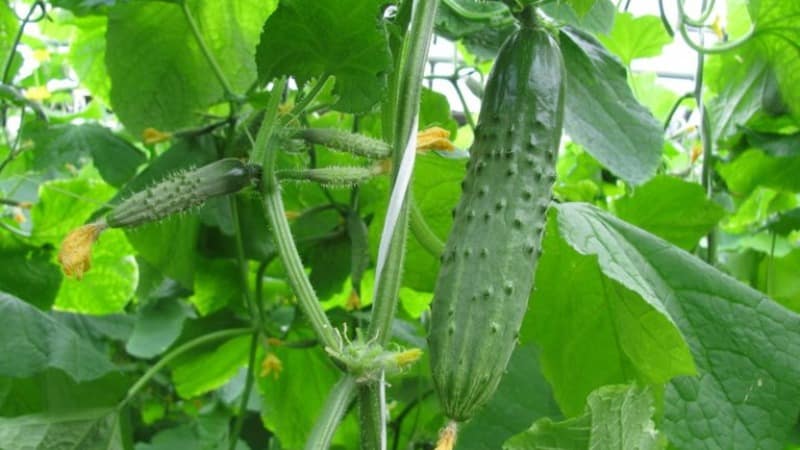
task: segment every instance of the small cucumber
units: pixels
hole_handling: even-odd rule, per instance
[[[193,170],[179,172],[125,199],[108,213],[105,220],[109,227],[132,227],[159,220],[173,214],[199,206],[210,198],[237,192],[250,185],[260,177],[260,167],[249,165],[238,159],[225,158]]]
[[[296,138],[301,138],[308,142],[323,145],[332,149],[347,152],[372,159],[381,159],[388,158],[392,152],[391,146],[383,141],[376,139],[338,129],[316,128],[297,129],[290,133]]]
[[[564,111],[564,69],[561,52],[555,39],[531,19],[507,39],[500,50],[487,83],[460,201],[454,212],[454,223],[444,251],[433,300],[429,345],[433,380],[445,414],[454,421],[460,422],[471,418],[494,394],[517,342],[520,327],[534,283],[534,273],[553,184]]]
[[[281,170],[276,172],[276,175],[280,181],[310,181],[318,183],[326,187],[351,187],[367,181],[382,173],[384,169],[381,165],[376,165],[371,167],[350,167],[346,166],[340,167],[334,166],[321,168],[294,170]]]

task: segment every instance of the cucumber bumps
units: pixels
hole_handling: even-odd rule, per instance
[[[535,23],[533,11],[527,10],[527,22],[503,44],[488,80],[460,201],[454,212],[454,224],[445,248],[434,295],[429,343],[433,379],[445,414],[454,421],[461,422],[471,418],[494,394],[517,342],[520,327],[534,283],[534,273],[553,184],[564,111],[564,69],[561,53],[555,38]]]

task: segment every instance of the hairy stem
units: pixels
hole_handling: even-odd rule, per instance
[[[313,427],[305,447],[306,450],[311,450],[328,449],[334,434],[346,411],[352,401],[356,383],[355,377],[349,374],[345,374],[330,391],[322,410]]]
[[[229,444],[229,450],[235,450],[239,436],[243,426],[244,419],[247,409],[247,405],[254,382],[255,363],[258,344],[259,331],[252,332],[245,384],[240,405],[230,437]]]
[[[397,90],[389,98],[397,102],[387,104],[394,111],[388,116],[393,119],[390,137],[394,153],[393,162],[392,184],[394,185],[409,141],[414,131],[428,50],[430,46],[438,0],[418,0],[412,7],[410,27],[406,36],[397,70],[398,78],[393,85]],[[389,339],[400,287],[409,212],[407,195],[401,204],[399,214],[389,242],[387,254],[383,268],[378,276],[376,292],[367,337],[384,345]],[[385,403],[380,395],[383,386],[373,382],[359,388],[361,425],[362,431],[362,448],[386,450]]]
[[[410,199],[410,228],[420,245],[433,256],[437,258],[442,254],[445,245],[439,237],[431,230],[418,206],[412,196]]]

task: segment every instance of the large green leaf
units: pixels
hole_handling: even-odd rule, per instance
[[[664,404],[664,428],[671,443],[678,448],[747,448],[780,449],[800,410],[800,366],[794,356],[800,349],[800,318],[758,292],[728,277],[689,254],[610,215],[588,205],[564,204],[557,207],[557,217],[546,240],[531,311],[525,330],[542,340],[543,368],[565,410],[575,412],[577,396],[567,391],[585,387],[593,389],[602,385],[630,379],[630,367],[622,366],[619,372],[596,373],[601,366],[586,369],[582,376],[578,365],[594,355],[609,355],[607,349],[618,346],[608,338],[624,343],[646,340],[648,336],[605,335],[585,317],[587,313],[596,316],[598,311],[608,314],[618,310],[592,307],[586,303],[594,294],[585,292],[585,276],[593,275],[606,286],[615,286],[613,299],[627,299],[633,308],[650,305],[662,324],[665,316],[678,328],[686,343],[677,342],[642,355],[641,363],[658,366],[663,364],[675,374],[691,368],[683,357],[686,344],[691,351],[697,375],[674,378],[666,387]],[[539,287],[542,283],[545,291],[549,285],[557,285],[565,305],[559,306],[562,315],[543,315],[549,300]],[[642,331],[664,342],[664,333],[676,333],[656,327],[641,316]],[[586,343],[583,349],[574,346],[582,340]]]
[[[633,184],[643,183],[653,176],[659,163],[663,144],[663,134],[661,126],[647,109],[636,101],[627,82],[625,68],[591,36],[578,30],[566,28],[559,34],[567,75],[567,89],[565,119],[565,130],[570,137],[589,151],[595,158],[616,175]]]
[[[53,263],[52,251],[21,246],[14,248],[4,248],[0,245],[0,258],[3,262],[4,266],[0,273],[0,291],[6,292],[19,298],[43,310],[49,309],[56,297],[62,279],[61,270],[57,265]]]
[[[14,12],[8,2],[3,2],[0,6],[0,60],[4,63],[8,60],[19,24]]]
[[[754,49],[753,51],[765,55],[770,63],[775,73],[783,101],[789,106],[796,120],[800,120],[800,93],[797,88],[800,83],[800,29],[797,25],[797,19],[800,15],[800,3],[777,0],[748,1],[747,5],[755,27],[754,42],[750,44]]]
[[[13,296],[0,292],[0,353],[4,355],[0,362],[0,375],[15,377],[27,377],[51,368],[59,368],[78,381],[92,380],[114,370],[114,366],[105,355],[101,354],[89,343],[81,338],[69,328],[59,323],[51,317]]]
[[[472,419],[459,430],[459,450],[494,450],[500,448],[506,439],[528,428],[532,422],[543,417],[560,417],[560,411],[552,396],[551,390],[541,373],[538,360],[538,352],[532,344],[518,346],[513,353],[506,373],[503,377],[497,391],[490,402]]]
[[[719,166],[718,171],[725,180],[730,191],[741,196],[745,196],[749,194],[760,185],[776,189],[800,192],[800,156],[784,157],[773,157],[760,150],[748,150],[733,161]]]
[[[655,178],[637,189],[630,195],[617,200],[614,204],[617,215],[622,219],[660,237],[682,248],[690,250],[696,246],[699,239],[710,231],[725,214],[721,206],[707,199],[703,188],[699,184],[687,182],[673,177],[663,175]]]
[[[28,131],[36,146],[34,157],[34,168],[41,170],[54,169],[64,171],[66,163],[77,167],[85,162],[84,158],[91,157],[104,180],[114,186],[121,186],[135,175],[138,167],[146,161],[143,152],[113,133],[108,128],[95,124],[87,124],[79,125],[63,124],[47,126],[37,122],[32,125]]]
[[[332,74],[336,79],[334,92],[339,98],[335,105],[337,109],[348,112],[360,112],[368,110],[382,98],[386,89],[386,75],[392,66],[385,31],[380,25],[381,7],[385,4],[378,0],[284,0],[265,24],[257,53],[258,72],[262,80],[268,80],[283,75],[295,77],[301,85],[313,78]]]
[[[141,358],[151,358],[164,352],[179,336],[188,312],[178,300],[173,298],[163,298],[139,305],[132,333],[126,344],[126,350],[129,354]]]
[[[68,61],[76,73],[82,85],[89,89],[93,97],[99,99],[108,105],[111,86],[105,63],[106,46],[107,16],[103,15],[76,18],[72,23],[76,28],[69,48]]]
[[[251,340],[250,336],[240,336],[227,341],[212,351],[195,354],[183,359],[174,365],[172,377],[175,388],[180,396],[184,398],[192,398],[221,387],[235,375],[239,369],[247,364],[248,352]]]
[[[604,276],[595,258],[584,256],[570,246],[570,241],[558,237],[568,232],[562,222],[567,220],[559,207],[558,221],[555,214],[551,214],[536,275],[536,284],[522,332],[524,342],[533,339],[540,349],[542,371],[553,386],[554,395],[566,416],[572,416],[581,413],[587,395],[597,387],[607,384],[638,380],[644,383],[665,383],[675,376],[695,373],[689,348],[674,323],[665,313],[665,306],[660,298],[650,298],[645,302],[629,286]],[[627,261],[625,253],[619,253],[619,265],[625,267],[639,261]],[[642,284],[647,283],[647,278],[640,280]],[[620,248],[616,242],[612,249]]]
[[[46,244],[60,245],[63,238],[72,230],[84,224],[94,210],[110,198],[114,191],[108,186],[94,178],[85,177],[53,180],[43,183],[39,186],[39,200],[32,209],[31,215],[34,226],[32,231],[31,242],[37,245]]]
[[[116,114],[131,132],[138,135],[147,127],[172,130],[200,123],[207,107],[224,99],[223,88],[199,46],[179,5],[175,3],[155,2],[124,2],[113,7],[109,13],[106,56],[106,62],[112,83],[110,98]],[[242,94],[257,79],[254,57],[260,29],[275,7],[276,1],[240,0],[233,2],[219,2],[207,0],[187,0],[188,7],[210,52],[235,93]]]
[[[0,448],[7,449],[26,450],[76,449],[87,450],[124,450],[118,409],[92,409],[65,413],[45,413],[9,418],[0,418]]]
[[[737,127],[745,124],[762,106],[762,95],[768,72],[768,66],[762,55],[749,48],[745,48],[709,58],[709,84],[718,94],[709,104],[708,112],[711,119],[711,129],[715,140],[724,140],[737,132]]]
[[[602,387],[590,394],[587,400],[586,411],[582,416],[558,423],[553,423],[549,418],[538,421],[528,430],[508,440],[503,448],[509,450],[565,450],[620,449],[654,450],[666,448],[666,442],[658,433],[653,420],[655,411],[651,390],[634,386],[615,385]]]
[[[205,316],[221,309],[228,305],[241,305],[243,299],[241,285],[239,281],[239,268],[232,260],[203,260],[198,264],[195,276],[194,293],[189,299],[201,315]]]
[[[204,450],[228,450],[230,436],[229,431],[229,416],[217,412],[209,415],[199,416],[192,422],[163,430],[153,436],[149,443],[137,443],[134,450],[172,450],[181,449]],[[240,441],[234,450],[244,450],[249,448]]]
[[[600,40],[610,52],[618,56],[624,65],[628,66],[634,59],[651,57],[660,55],[664,46],[673,40],[662,25],[660,17],[648,15],[635,17],[630,13],[617,13],[614,19],[614,25],[609,34],[599,37]]]

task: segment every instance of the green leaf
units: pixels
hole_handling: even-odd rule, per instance
[[[94,98],[100,99],[107,106],[110,102],[109,98],[111,87],[111,82],[105,65],[106,47],[107,16],[102,15],[74,19],[72,23],[76,28],[69,47],[68,60],[70,65],[75,71],[81,84],[89,90]]]
[[[787,235],[793,231],[800,230],[800,208],[796,208],[780,214],[771,220],[767,227],[772,232],[782,235]]]
[[[4,65],[7,61],[11,53],[13,43],[19,27],[19,23],[12,8],[6,1],[0,7],[0,60]],[[8,80],[13,79],[14,72],[9,73],[13,77]]]
[[[224,91],[198,44],[179,5],[160,2],[125,2],[114,6],[109,13],[107,39],[106,63],[112,83],[110,97],[116,114],[131,132],[138,136],[147,126],[163,130],[172,130],[199,124],[207,107],[224,100]],[[275,8],[276,1],[240,0],[233,5],[199,0],[187,0],[187,4],[210,51],[235,93],[242,94],[256,80],[255,49],[262,25]]]
[[[273,350],[282,363],[283,370],[279,374],[266,376],[257,380],[263,402],[262,420],[267,429],[274,433],[280,441],[282,448],[302,448],[331,388],[338,380],[341,373],[330,361],[326,353],[319,346],[308,349],[289,349],[278,347]],[[340,444],[345,446],[358,441],[358,433],[351,418],[345,420],[338,430],[332,445]]]
[[[630,74],[630,83],[632,90],[638,101],[647,107],[660,123],[666,121],[668,115],[676,101],[678,100],[678,96],[675,92],[659,83],[659,78],[656,73],[648,72],[640,72]]]
[[[34,154],[34,168],[41,170],[54,169],[64,172],[64,165],[69,164],[79,167],[85,162],[83,158],[91,156],[98,170],[105,181],[114,186],[119,187],[132,178],[136,174],[138,167],[146,161],[143,152],[102,126],[95,124],[74,125],[64,124],[45,126],[37,123],[28,130],[38,149]]]
[[[659,17],[650,15],[636,16],[626,12],[618,12],[615,16],[613,28],[608,34],[599,36],[599,39],[608,50],[619,57],[625,66],[629,66],[633,60],[640,58],[646,58],[660,55],[664,46],[670,43],[672,39],[664,28]]]
[[[132,334],[126,344],[126,351],[130,354],[139,358],[151,358],[162,353],[172,345],[178,337],[183,327],[183,323],[187,316],[187,311],[176,298],[164,298],[140,305],[136,317]]]
[[[121,312],[133,297],[138,281],[138,267],[133,257],[133,249],[126,239],[124,233],[119,230],[107,230],[102,233],[92,249],[92,265],[90,270],[86,272],[80,280],[73,278],[65,277],[62,283],[55,301],[55,306],[62,310],[90,314],[111,314]]]
[[[61,370],[51,368],[27,378],[0,377],[0,417],[9,417],[56,411],[62,412],[115,407],[124,396],[134,380],[128,375],[124,375],[120,372],[112,372],[94,380],[77,383]]]
[[[197,309],[201,316],[209,315],[229,305],[241,304],[243,299],[241,286],[239,282],[238,267],[235,262],[226,260],[202,260],[198,265],[195,275],[194,295],[188,299]]]
[[[60,368],[76,381],[82,381],[95,379],[114,370],[114,366],[106,357],[68,328],[42,312],[13,296],[0,292],[0,353],[5,356],[0,361],[0,375],[16,377],[27,377],[50,368]]]
[[[581,309],[600,311],[585,304],[583,282],[580,287],[568,280],[583,279],[572,270],[574,263],[588,266],[604,283],[618,286],[616,296],[624,296],[638,304],[647,303],[670,318],[670,323],[676,324],[692,353],[697,375],[674,378],[667,386],[664,399],[664,429],[670,442],[678,448],[747,448],[780,449],[800,410],[800,366],[794,356],[800,349],[800,318],[760,293],[728,277],[689,254],[610,215],[587,205],[564,204],[557,206],[559,234],[578,252],[567,258],[554,257],[548,264],[548,246],[558,253],[557,235],[548,235],[541,263],[537,281],[560,283],[561,295],[581,301]],[[589,324],[579,327],[576,310],[566,305],[561,317],[552,314],[549,320],[559,322],[562,330],[551,330],[547,338],[561,334],[558,350],[551,344],[541,346],[545,373],[554,386],[557,398],[564,398],[559,393],[584,383],[593,388],[630,378],[621,373],[598,377],[594,367],[577,381],[557,379],[552,369],[557,362],[572,373],[581,373],[575,359],[572,333],[579,331],[588,344],[585,350],[597,355],[608,347]],[[536,315],[546,298],[538,286],[530,316],[536,333],[541,335],[547,319]],[[644,362],[657,365],[665,356],[652,351],[644,357]],[[646,323],[646,331],[664,340],[663,331]],[[668,349],[673,356],[681,356],[683,345],[675,343]],[[622,337],[620,341],[641,340],[645,337]],[[547,272],[563,271],[561,280]],[[548,269],[554,260],[561,263],[558,269]]]
[[[200,416],[190,423],[163,430],[154,435],[149,443],[137,443],[134,450],[170,450],[179,449],[208,450],[220,450],[227,449],[230,438],[229,431],[229,424],[230,418],[227,414],[213,413],[214,414]],[[236,450],[243,450],[247,448],[241,444],[236,446]]]
[[[451,110],[447,97],[439,93],[426,88],[422,88],[420,99],[419,120],[419,128],[420,130],[435,126],[443,128],[450,132],[449,140],[454,140],[457,134],[458,124],[452,117]]]
[[[379,22],[383,2],[376,0],[319,0],[311,2],[300,0],[284,0],[265,24],[257,53],[258,72],[262,81],[285,75],[295,77],[301,85],[313,78],[329,75],[336,77],[334,92],[339,98],[334,107],[345,112],[366,112],[382,98],[386,89],[386,75],[392,67],[386,35]]]
[[[537,421],[530,429],[508,440],[503,448],[507,450],[584,449],[627,449],[654,450],[666,448],[666,441],[660,437],[653,420],[654,408],[652,395],[649,389],[633,386],[616,385],[602,387],[590,394],[587,400],[586,412],[581,416],[558,423],[554,423],[548,418]]]
[[[540,349],[542,371],[553,386],[554,395],[565,415],[572,416],[581,413],[587,395],[597,387],[607,384],[637,380],[644,384],[665,383],[675,376],[694,373],[694,364],[688,347],[673,321],[666,313],[662,300],[649,298],[645,302],[626,284],[607,279],[595,258],[571,246],[567,227],[561,223],[568,219],[559,205],[557,220],[555,214],[550,215],[536,276],[536,285],[522,330],[523,342],[534,340]],[[618,257],[623,268],[638,262],[626,260],[624,252]],[[623,250],[615,241],[613,248]],[[582,212],[576,205],[565,204]]]
[[[593,7],[597,0],[564,0],[579,16],[585,16]]]
[[[625,70],[592,36],[575,29],[565,28],[560,35],[561,48],[565,63],[567,76],[567,89],[565,117],[565,132],[576,142],[580,144],[613,173],[633,184],[641,184],[653,176],[660,161],[663,144],[662,128],[649,111],[636,101],[628,85]]]
[[[796,312],[800,312],[800,280],[797,276],[800,271],[800,250],[794,250],[784,257],[774,257],[768,256],[762,260],[759,269],[759,280],[765,280],[761,285],[768,283],[764,288],[767,293],[778,302],[790,309]]]
[[[172,374],[172,379],[176,390],[181,397],[186,399],[193,398],[223,386],[237,373],[239,369],[247,364],[249,348],[251,340],[250,336],[241,336],[229,340],[212,351],[195,354],[183,359],[175,365]]]
[[[751,49],[745,48],[709,58],[709,79],[707,83],[719,94],[709,102],[708,110],[714,139],[718,141],[725,140],[737,132],[737,127],[745,124],[762,106],[762,94],[766,82],[769,67],[761,54],[755,52]]]
[[[792,112],[795,120],[800,120],[800,93],[797,88],[800,83],[800,31],[795,21],[800,13],[800,3],[776,0],[749,1],[747,5],[756,30],[754,41],[748,45],[754,51],[766,56],[775,73],[783,101],[788,105]]]
[[[119,412],[115,409],[93,409],[64,413],[43,413],[10,418],[0,418],[0,448],[23,450],[76,449],[95,450],[121,450],[125,449],[121,432]]]
[[[788,157],[772,157],[759,150],[748,150],[730,163],[720,165],[717,169],[720,174],[725,180],[730,191],[741,196],[745,196],[749,194],[759,186],[764,186],[775,189],[800,192],[800,156]]]
[[[616,8],[614,4],[611,0],[595,0],[589,12],[581,17],[578,16],[569,3],[560,1],[543,3],[538,7],[549,16],[562,23],[570,25],[595,34],[604,34],[610,32],[613,25],[616,12]]]
[[[518,346],[513,353],[506,373],[503,377],[497,391],[491,401],[472,419],[459,430],[458,437],[459,441],[458,448],[464,450],[494,450],[500,448],[508,438],[528,428],[533,421],[545,417],[560,417],[560,411],[552,396],[551,390],[541,373],[538,360],[540,354],[532,344]]]
[[[662,175],[656,177],[644,185],[639,187],[630,195],[615,201],[614,206],[618,217],[687,250],[694,249],[700,238],[712,230],[726,212],[721,206],[707,199],[703,188],[699,184],[687,182],[674,177]]]
[[[56,297],[62,279],[61,270],[57,265],[52,262],[53,258],[52,251],[21,246],[16,248],[4,248],[0,245],[0,258],[5,266],[0,272],[0,290],[15,296],[43,310],[49,309]]]
[[[742,130],[747,139],[748,144],[755,148],[762,150],[767,154],[774,157],[785,157],[800,156],[800,133],[782,134],[777,133],[759,132],[742,126]]]
[[[34,226],[32,231],[31,242],[36,245],[49,244],[60,245],[63,238],[72,230],[84,224],[94,210],[105,202],[112,195],[113,191],[109,186],[93,178],[81,177],[81,178],[53,180],[40,184],[39,189],[39,200],[32,209],[31,215]]]

